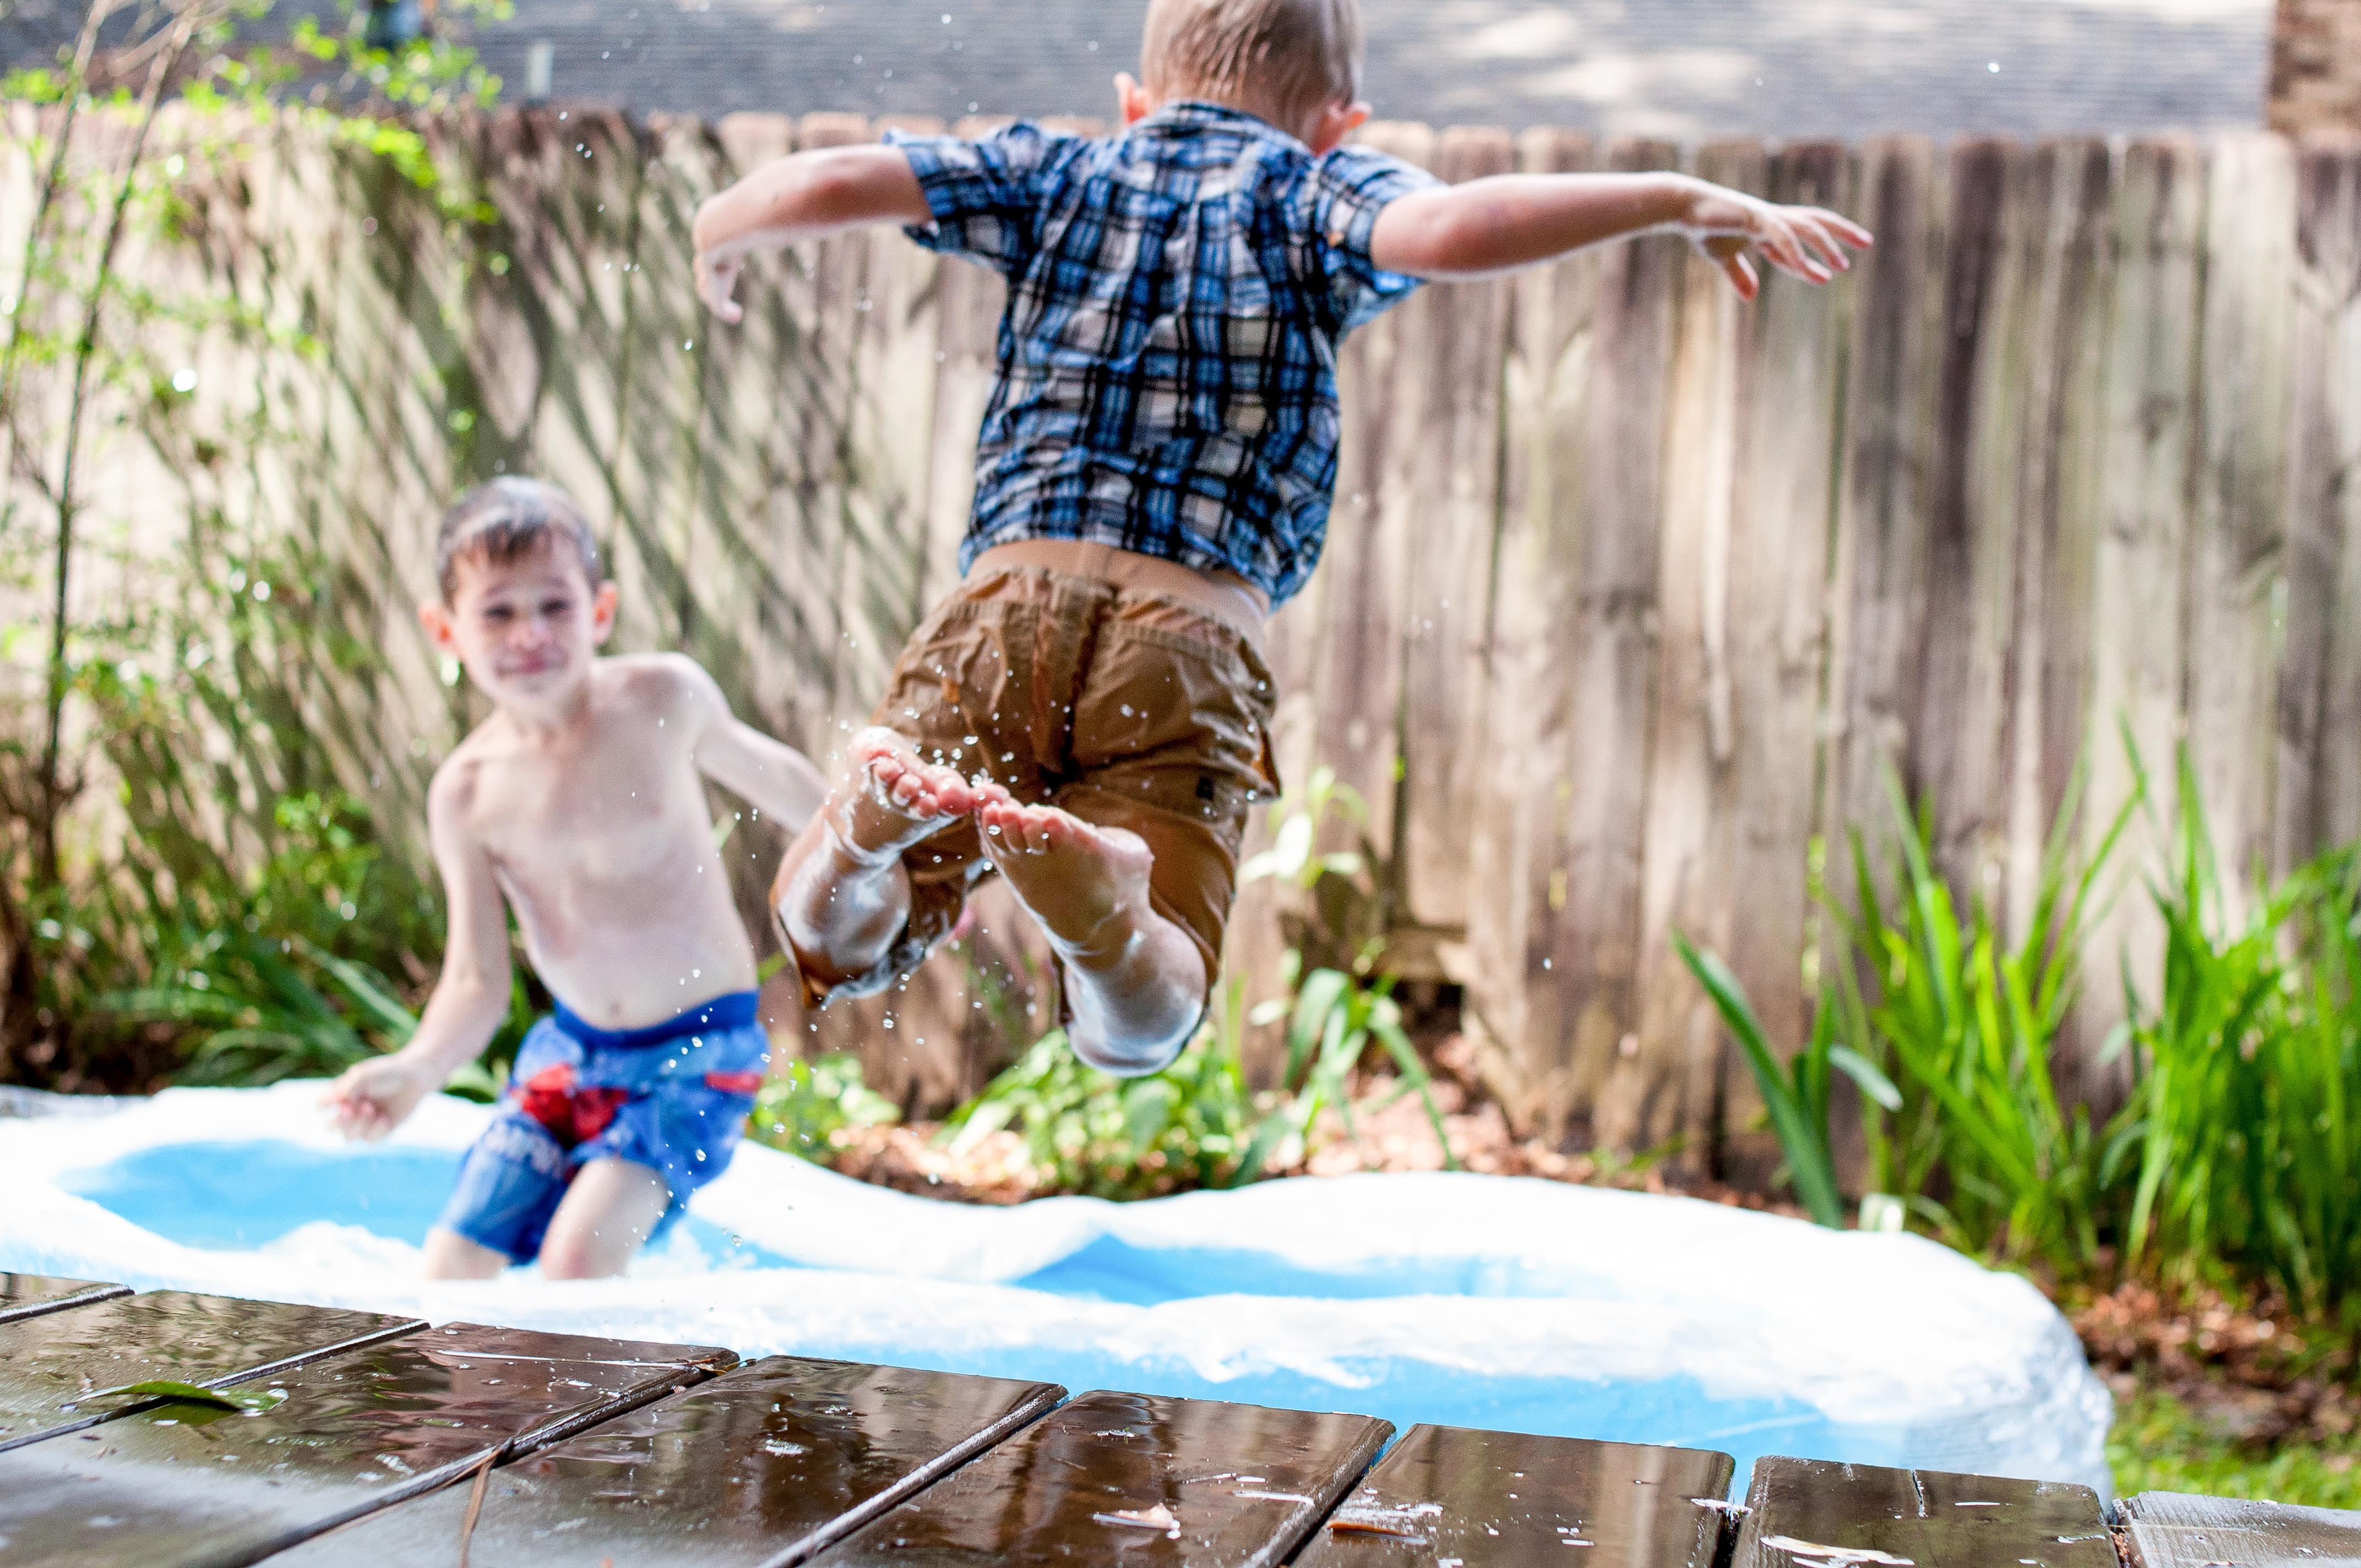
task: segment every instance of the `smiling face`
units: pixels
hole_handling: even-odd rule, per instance
[[[505,561],[474,554],[457,559],[449,602],[430,601],[421,607],[421,620],[440,651],[460,660],[474,684],[500,706],[529,713],[552,712],[566,706],[588,680],[596,652],[612,631],[617,593],[612,582],[592,586],[577,554],[554,537]]]

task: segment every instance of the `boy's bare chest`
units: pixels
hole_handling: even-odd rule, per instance
[[[628,883],[639,877],[683,871],[708,848],[704,794],[691,759],[678,748],[655,741],[635,745],[606,744],[566,757],[527,756],[503,759],[489,769],[478,830],[495,862],[510,879],[555,893],[587,883]]]

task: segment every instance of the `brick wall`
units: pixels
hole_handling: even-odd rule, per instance
[[[2268,116],[2271,128],[2290,135],[2334,127],[2361,130],[2361,0],[2278,0],[2271,70]]]

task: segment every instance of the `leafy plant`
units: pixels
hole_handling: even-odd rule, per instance
[[[179,1380],[153,1379],[103,1391],[106,1394],[125,1394],[163,1398],[173,1402],[203,1406],[224,1411],[252,1415],[265,1413],[286,1399],[285,1391],[274,1388],[257,1392],[238,1392],[205,1387]]]
[[[1784,1154],[1784,1174],[1814,1221],[1831,1229],[1843,1227],[1845,1208],[1837,1176],[1829,1133],[1831,1071],[1840,1071],[1852,1080],[1873,1104],[1891,1113],[1903,1108],[1900,1092],[1874,1064],[1833,1038],[1839,1010],[1830,992],[1825,989],[1816,1010],[1811,1039],[1785,1068],[1769,1046],[1741,984],[1716,955],[1697,949],[1683,934],[1673,935],[1676,953],[1698,981],[1743,1051]]]
[[[2151,1008],[2127,981],[2136,1084],[2130,1111],[2139,1159],[2125,1246],[2132,1262],[2153,1255],[2166,1275],[2185,1281],[2268,1279],[2312,1315],[2334,1319],[2361,1301],[2361,1128],[2355,1122],[2361,1084],[2361,865],[2353,849],[2330,851],[2270,886],[2257,886],[2237,915],[2218,873],[2193,769],[2183,756],[2170,861],[2150,894],[2167,931],[2161,987]]]
[[[1289,1017],[1286,1063],[1281,1080],[1288,1098],[1263,1119],[1227,1185],[1238,1185],[1259,1179],[1275,1155],[1290,1143],[1298,1152],[1306,1146],[1323,1109],[1335,1105],[1351,1129],[1354,1113],[1346,1086],[1372,1044],[1379,1045],[1396,1068],[1396,1087],[1385,1105],[1409,1092],[1421,1096],[1449,1168],[1458,1168],[1427,1071],[1401,1025],[1400,1009],[1390,997],[1390,976],[1368,985],[1336,969],[1318,969],[1292,986],[1294,1000],[1264,1004]],[[1301,960],[1291,950],[1288,957],[1290,980]]]
[[[1170,1067],[1156,1074],[1121,1080],[1087,1067],[1073,1054],[1063,1030],[1049,1031],[947,1121],[941,1137],[954,1151],[963,1150],[1004,1127],[1019,1133],[1042,1189],[1122,1199],[1216,1184],[1236,1168],[1255,1108],[1238,1057],[1245,1015],[1243,993],[1233,982],[1219,989],[1204,1026]]]
[[[1677,948],[1739,1041],[1763,1094],[1798,1197],[1821,1224],[1844,1223],[1828,1130],[1832,1074],[1841,1072],[1861,1088],[1874,1190],[1900,1196],[1953,1245],[1985,1255],[2041,1259],[2063,1273],[2085,1270],[2100,1257],[2109,1190],[2127,1146],[2099,1136],[2085,1107],[2060,1105],[2049,1063],[2078,989],[2081,942],[2100,880],[2142,795],[2126,803],[2086,857],[2075,850],[2080,791],[2070,789],[2050,831],[2026,927],[2010,944],[1980,898],[1961,916],[1932,858],[1930,813],[1911,814],[1896,783],[1891,789],[1896,866],[1892,888],[1881,888],[1861,836],[1853,834],[1854,908],[1821,897],[1844,942],[1821,985],[1808,1043],[1783,1068],[1734,978],[1718,959],[1676,937]]]
[[[830,1156],[832,1134],[845,1127],[890,1125],[901,1120],[898,1107],[865,1084],[858,1055],[840,1051],[807,1059],[796,1058],[775,1067],[759,1091],[747,1130],[759,1142],[822,1163]]]
[[[274,38],[268,0],[96,1],[54,67],[10,72],[7,93],[56,107],[23,148],[34,174],[22,251],[0,261],[0,583],[14,618],[0,633],[0,1077],[128,1088],[150,1082],[219,1001],[160,999],[194,929],[231,931],[222,954],[253,938],[242,1046],[324,1062],[349,1051],[371,1004],[296,947],[359,967],[373,989],[433,959],[432,900],[405,865],[369,866],[374,839],[354,837],[335,850],[346,861],[307,886],[286,867],[263,867],[259,905],[250,873],[278,853],[368,828],[344,806],[337,754],[335,685],[368,669],[375,650],[338,630],[327,609],[333,576],[301,535],[264,516],[265,474],[296,472],[318,442],[301,400],[280,397],[287,368],[318,356],[319,344],[247,296],[247,280],[223,272],[188,190],[231,178],[257,140],[290,120],[431,192],[445,222],[485,216],[473,192],[446,185],[420,130],[389,114],[489,102],[498,86],[446,25],[505,13],[505,0],[445,0],[441,35],[398,49],[370,48],[359,9],[343,0],[340,23],[307,16]],[[153,492],[141,491],[139,530],[92,480],[130,440],[185,488],[179,559],[159,560],[128,542],[154,538]],[[259,368],[249,388],[211,400],[200,425],[194,391],[210,352],[247,353]],[[137,993],[157,1003],[135,1030],[93,999]],[[274,820],[279,806],[329,813],[324,827]],[[159,115],[173,96],[189,111],[163,136]],[[94,565],[120,590],[85,593]]]
[[[1393,878],[1367,834],[1367,806],[1359,793],[1338,779],[1332,767],[1315,767],[1306,784],[1281,795],[1271,809],[1275,839],[1269,850],[1248,858],[1239,868],[1240,885],[1272,878],[1293,889],[1301,906],[1280,910],[1279,926],[1300,968],[1341,970],[1365,977],[1379,965],[1391,916]],[[1356,848],[1323,850],[1321,840],[1336,836],[1338,823]]]
[[[178,1025],[199,1041],[181,1076],[187,1081],[203,1084],[265,1084],[295,1076],[331,1076],[384,1048],[395,1048],[409,1038],[416,1021],[371,970],[298,939],[266,938],[234,928],[205,933],[184,949],[180,969],[163,985],[104,993],[93,1000],[99,1009],[131,1020]]]
[[[1854,962],[1839,964],[1839,1034],[1879,1066],[1890,1062],[1903,1104],[1870,1112],[1870,1148],[1879,1187],[1905,1197],[1957,1246],[1991,1256],[2040,1257],[2062,1272],[2084,1271],[2099,1258],[2107,1189],[2125,1153],[2121,1141],[2102,1139],[2084,1106],[2060,1105],[2050,1062],[2079,989],[2081,947],[2097,887],[2145,791],[2125,803],[2086,856],[2076,849],[2081,791],[2070,787],[2051,827],[2026,927],[2007,942],[1992,910],[1978,897],[1962,918],[1931,858],[1931,815],[1911,816],[1896,784],[1892,793],[1899,863],[1891,896],[1882,896],[1858,834],[1852,845],[1857,878],[1856,912],[1833,911],[1850,940]]]
[[[2361,859],[2346,849],[2316,861],[2301,882],[2306,895],[2295,908],[2296,942],[2306,970],[2288,995],[2286,1025],[2268,1036],[2251,1069],[2266,1094],[2265,1133],[2242,1166],[2249,1207],[2266,1214],[2259,1234],[2269,1244],[2268,1269],[2290,1299],[2320,1318],[2346,1313],[2361,1294]]]

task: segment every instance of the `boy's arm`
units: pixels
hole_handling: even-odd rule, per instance
[[[1402,195],[1380,211],[1369,237],[1370,260],[1386,270],[1433,280],[1475,279],[1522,267],[1602,242],[1660,232],[1682,234],[1720,266],[1742,297],[1753,298],[1758,281],[1743,251],[1755,247],[1775,267],[1817,284],[1850,266],[1845,247],[1866,248],[1872,236],[1839,214],[1815,208],[1780,205],[1678,173],[1500,175]]]
[[[790,155],[762,168],[702,203],[693,224],[697,289],[708,306],[725,322],[739,322],[742,310],[730,296],[745,256],[759,249],[784,247],[878,224],[924,224],[931,219],[930,208],[906,155],[894,146],[878,145],[825,148]]]
[[[676,657],[693,718],[694,759],[700,772],[754,807],[758,817],[768,815],[790,838],[800,832],[826,798],[828,784],[820,771],[801,752],[737,719],[711,674],[689,659]]]
[[[434,779],[429,794],[430,842],[445,886],[448,920],[443,969],[412,1038],[399,1051],[357,1064],[339,1077],[324,1099],[346,1135],[375,1139],[390,1132],[457,1069],[480,1053],[507,1014],[511,992],[511,965],[504,907],[490,860],[467,827],[467,796],[472,782],[464,769],[446,767]]]

